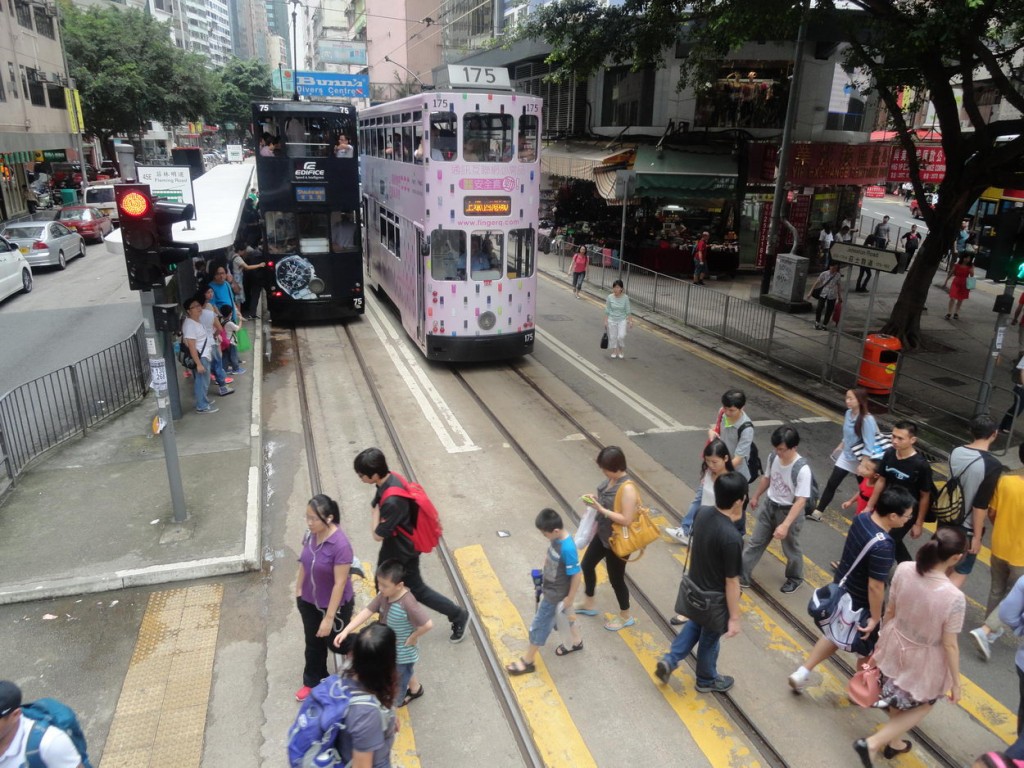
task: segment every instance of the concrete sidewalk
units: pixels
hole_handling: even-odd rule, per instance
[[[234,394],[224,397],[210,395],[219,412],[203,416],[194,412],[191,379],[180,379],[184,417],[174,424],[189,519],[182,525],[174,524],[161,438],[150,430],[156,407],[152,393],[127,411],[54,452],[21,477],[0,508],[0,528],[3,538],[0,561],[0,604],[241,572],[259,567],[262,436],[260,422],[263,330],[259,323],[249,326],[255,348],[241,356],[247,373],[233,377]]]
[[[1003,292],[1005,286],[983,279],[980,269],[977,285],[961,308],[959,321],[945,320],[949,293],[940,287],[946,273],[940,271],[935,278],[920,325],[926,341],[921,349],[905,352],[900,364],[895,411],[915,419],[923,428],[926,445],[933,453],[943,454],[967,438],[965,421],[973,415],[997,316],[992,310],[995,297]],[[635,314],[719,353],[745,367],[763,373],[840,411],[843,398],[837,387],[822,381],[821,371],[828,352],[829,332],[814,330],[814,314],[777,314],[769,358],[668,317],[633,305]],[[844,292],[843,338],[836,364],[842,371],[834,377],[846,386],[855,385],[864,332],[877,333],[895,305],[905,275],[880,274],[871,317],[868,323],[869,294]],[[1015,326],[1005,332],[1003,349],[992,376],[993,392],[988,409],[998,420],[1012,402],[1010,371],[1023,349]],[[760,293],[761,275],[742,273],[731,279],[707,280],[707,289],[756,304]],[[554,254],[539,254],[539,270],[568,285],[568,263]],[[994,447],[998,455],[1012,445],[999,459],[1011,466],[1020,466],[1015,447],[1019,439],[1000,437]],[[601,299],[604,291],[588,281],[601,279],[591,266],[585,290]],[[855,281],[859,268],[843,266],[844,288],[850,272]],[[818,273],[809,275],[808,291]],[[612,277],[610,268],[605,279],[608,288]]]

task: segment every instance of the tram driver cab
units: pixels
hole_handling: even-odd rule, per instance
[[[471,252],[470,263],[472,280],[493,280],[502,278],[501,249],[502,234],[498,233],[482,232],[484,233],[474,233],[471,238]]]

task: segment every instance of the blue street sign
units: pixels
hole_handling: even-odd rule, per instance
[[[327,72],[295,71],[297,91],[300,95],[315,98],[335,97],[346,98],[367,98],[369,94],[369,75],[355,75]]]

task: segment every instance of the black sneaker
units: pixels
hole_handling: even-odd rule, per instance
[[[469,620],[469,611],[464,608],[458,618],[452,621],[451,626],[452,631],[449,639],[450,643],[456,644],[461,642],[465,637],[466,632]]]
[[[714,692],[724,692],[729,690],[734,684],[734,677],[721,675],[709,684],[703,684],[698,682],[696,685],[696,690],[701,693]]]
[[[655,675],[661,683],[667,685],[669,682],[672,672],[667,663],[660,659],[657,663],[655,671]]]
[[[782,586],[779,590],[783,593],[791,593],[795,591],[799,588],[802,583],[801,581],[794,580],[789,578]]]

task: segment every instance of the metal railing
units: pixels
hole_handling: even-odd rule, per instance
[[[864,334],[828,332],[813,329],[813,315],[796,315],[778,311],[764,305],[626,262],[613,265],[590,265],[585,282],[602,292],[609,291],[614,280],[621,279],[634,307],[644,308],[751,352],[771,362],[841,391],[864,384],[865,344]],[[980,377],[902,352],[898,357],[888,393],[871,397],[893,417],[916,420],[935,447],[951,447],[964,441],[970,419],[979,411],[989,410],[998,418],[1013,402],[1013,391],[998,370],[985,403],[977,400],[982,382]],[[567,270],[573,245],[553,243],[562,271]],[[1002,438],[996,445],[997,453],[1006,451]]]
[[[10,484],[36,459],[49,450],[77,436],[141,398],[146,392],[148,371],[147,358],[144,351],[144,335],[141,323],[132,336],[102,351],[14,388],[0,398],[0,462],[5,470],[0,476],[0,491]]]

